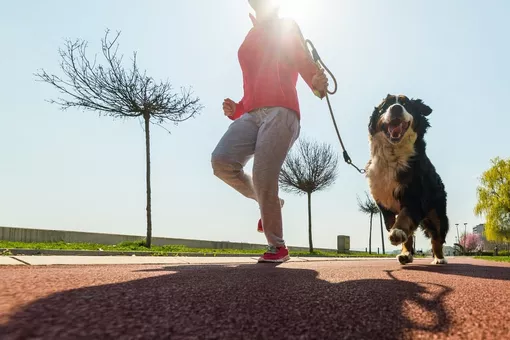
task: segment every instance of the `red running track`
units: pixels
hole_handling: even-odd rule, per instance
[[[0,267],[0,339],[229,339],[510,339],[510,265],[467,259],[455,259],[445,266],[430,266],[428,258],[403,267],[395,261],[357,261],[289,263],[275,267],[268,264],[188,266],[100,266]]]

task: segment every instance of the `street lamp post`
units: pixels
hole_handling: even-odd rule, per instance
[[[460,238],[458,228],[459,223],[456,223],[455,226],[456,226],[457,234],[457,238],[459,245],[460,243]]]

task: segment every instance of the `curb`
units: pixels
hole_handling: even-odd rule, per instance
[[[256,257],[260,257],[263,253],[244,253],[240,254],[230,253],[219,253],[185,252],[170,252],[134,251],[110,251],[88,250],[65,250],[57,249],[53,250],[45,249],[41,250],[37,249],[5,248],[0,248],[0,254],[4,253],[9,254],[6,256],[64,256],[141,256],[164,257]],[[345,259],[364,259],[369,258],[373,259],[384,258],[394,258],[394,256],[367,257],[349,256],[330,256],[302,255],[300,256],[294,255],[294,257],[311,258],[330,258],[334,259],[338,258]]]

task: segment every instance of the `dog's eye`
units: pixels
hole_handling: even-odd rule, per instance
[[[408,103],[408,98],[405,96],[401,95],[400,97],[399,95],[399,104],[400,102],[403,106],[404,105]]]

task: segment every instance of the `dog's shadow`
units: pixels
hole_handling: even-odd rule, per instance
[[[485,265],[476,265],[464,263],[450,263],[452,264],[440,265],[430,265],[408,264],[400,268],[403,270],[437,273],[447,275],[453,275],[467,277],[488,279],[497,280],[510,280],[510,266],[502,266],[499,262],[496,266],[495,263],[488,263]]]
[[[400,281],[390,273],[387,279],[368,279],[338,282],[330,282],[320,279],[314,270],[254,265],[235,266],[173,266],[160,268],[161,275],[120,283],[82,288],[54,294],[29,304],[13,315],[0,329],[3,339],[75,339],[79,338],[96,339],[376,339],[403,339],[409,330],[422,330],[436,333],[448,331],[451,320],[443,302],[451,289],[443,286]]]

